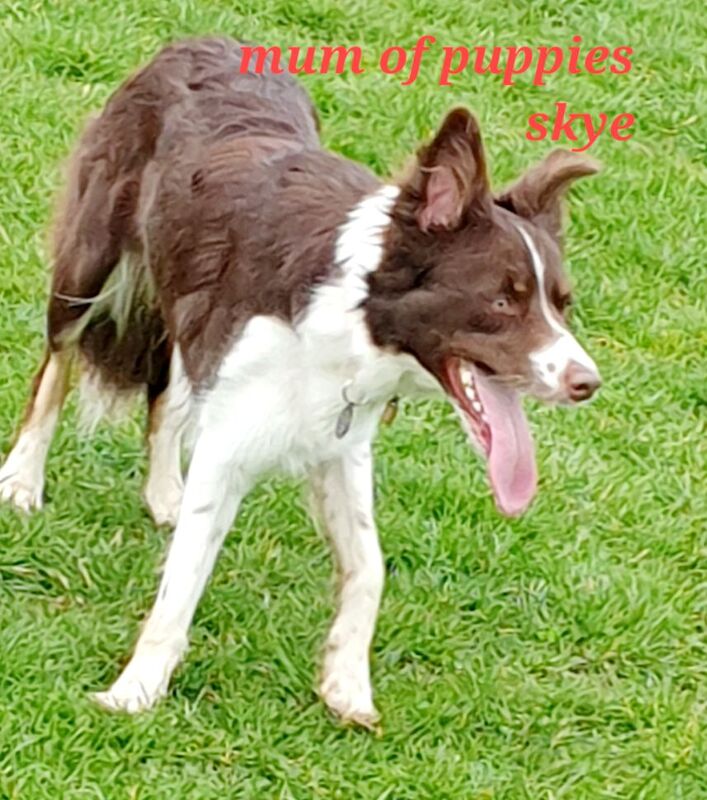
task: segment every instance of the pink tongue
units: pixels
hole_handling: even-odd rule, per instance
[[[491,449],[488,462],[488,474],[499,510],[509,516],[518,515],[525,510],[535,495],[537,484],[537,475],[533,442],[517,391],[501,385],[475,369],[474,374],[476,385],[491,431]]]

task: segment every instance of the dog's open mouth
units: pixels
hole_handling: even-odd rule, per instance
[[[533,442],[518,392],[496,380],[478,365],[451,357],[446,363],[446,384],[456,409],[472,442],[487,460],[489,481],[499,510],[509,516],[518,515],[526,509],[536,493],[537,477]]]

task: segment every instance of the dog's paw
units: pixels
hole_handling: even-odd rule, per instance
[[[162,484],[148,483],[145,488],[143,495],[146,504],[155,523],[159,526],[176,527],[182,500],[183,490],[182,482],[170,481]]]
[[[344,722],[356,724],[373,731],[377,730],[380,716],[373,703],[370,682],[367,669],[355,669],[344,667],[334,667],[326,671],[318,692],[329,709]]]
[[[26,513],[42,508],[43,496],[43,478],[18,470],[13,469],[8,461],[0,471],[0,501],[9,503]]]
[[[107,691],[94,693],[92,697],[94,701],[107,710],[132,714],[150,709],[166,694],[171,673],[169,661],[156,656],[133,658],[115,683]]]

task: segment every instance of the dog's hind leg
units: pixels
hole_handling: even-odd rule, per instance
[[[90,229],[96,244],[92,251],[82,245],[78,232],[71,233],[76,240],[72,246],[59,234],[63,243],[59,250],[54,271],[52,293],[48,308],[48,344],[47,355],[35,378],[30,401],[15,444],[0,472],[0,499],[8,501],[25,511],[41,507],[44,482],[44,466],[51,441],[67,391],[70,368],[82,327],[93,306],[93,294],[99,291],[121,253],[111,236],[100,237],[101,227],[92,215],[96,211],[95,206],[82,206],[79,216],[82,226],[80,230]]]
[[[120,252],[112,238],[106,235],[102,246],[96,245],[92,252],[81,244],[79,235],[74,231],[71,235],[75,240],[71,248],[68,231],[58,236],[61,242],[54,269],[52,293],[47,311],[48,329],[48,343],[47,354],[35,378],[30,400],[15,444],[0,472],[0,499],[8,501],[25,511],[41,507],[44,482],[44,466],[51,441],[67,391],[70,369],[82,327],[93,306],[92,294],[100,290],[110,271],[117,262]],[[92,216],[96,207],[83,206],[79,215],[83,228],[91,229],[91,234],[97,242],[101,242],[101,229]]]
[[[321,465],[312,471],[310,480],[314,514],[325,526],[333,547],[339,570],[339,609],[327,639],[320,693],[329,708],[344,720],[373,728],[379,717],[373,704],[370,677],[369,654],[384,581],[384,567],[373,515],[372,461],[370,447],[362,446],[338,460]]]
[[[18,508],[27,512],[42,505],[44,482],[45,462],[67,390],[71,358],[70,350],[49,351],[35,377],[29,403],[15,443],[0,472],[0,499],[13,503]]]
[[[48,353],[35,379],[31,398],[15,444],[0,472],[0,497],[27,511],[42,504],[45,460],[67,390],[71,361],[97,298],[120,258],[124,241],[128,237],[138,184],[134,175],[119,175],[108,167],[111,144],[100,137],[96,124],[89,126],[72,160],[67,188],[55,232],[52,291],[47,313]]]
[[[183,369],[178,347],[173,352],[169,365],[169,375],[148,386],[149,420],[148,434],[149,470],[144,492],[144,498],[153,518],[158,525],[176,526],[183,494],[182,457],[182,442],[192,407],[192,394],[191,387]]]

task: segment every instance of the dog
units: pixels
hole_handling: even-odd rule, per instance
[[[242,72],[241,44],[222,37],[172,43],[118,89],[84,132],[72,159],[56,226],[46,352],[19,433],[0,475],[1,498],[25,510],[41,507],[46,457],[69,383],[72,362],[79,361],[83,390],[101,389],[112,398],[147,390],[149,471],[143,496],[157,524],[176,525],[156,598],[130,661],[111,688],[94,696],[107,709],[135,712],[151,707],[163,694],[186,648],[189,624],[240,502],[261,476],[276,470],[308,476],[314,510],[325,526],[341,574],[338,611],[328,635],[319,692],[327,706],[341,719],[372,728],[378,720],[370,683],[369,654],[385,573],[374,520],[371,445],[380,420],[399,396],[440,392],[450,400],[470,441],[485,461],[494,499],[501,513],[518,516],[534,498],[537,480],[533,444],[520,402],[524,393],[551,403],[575,404],[588,399],[601,384],[596,365],[570,332],[565,316],[571,293],[561,260],[562,198],[572,181],[599,169],[586,155],[556,150],[502,193],[492,193],[478,122],[464,107],[452,110],[400,180],[383,182],[362,166],[321,148],[317,114],[305,90],[288,74]],[[180,459],[186,442],[191,459],[184,482]]]

